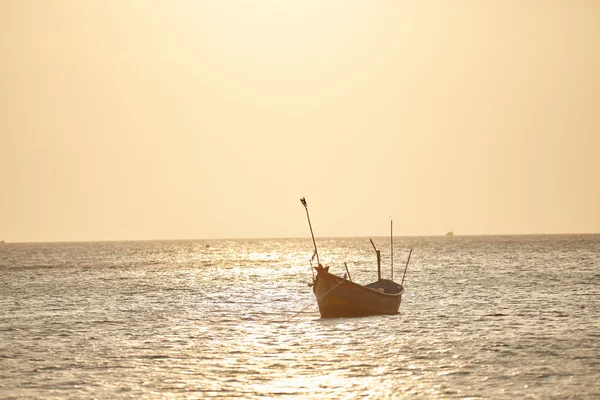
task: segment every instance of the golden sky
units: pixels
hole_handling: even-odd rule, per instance
[[[309,236],[306,216],[298,198],[306,195],[316,236],[354,236],[387,235],[390,215],[397,235],[439,235],[452,228],[456,234],[600,233],[600,2],[591,0],[433,1],[332,1],[326,0],[190,1],[45,1],[1,0],[0,5],[0,241],[51,241]]]

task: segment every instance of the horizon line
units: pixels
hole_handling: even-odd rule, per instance
[[[278,237],[238,237],[196,238],[144,239],[114,239],[82,240],[60,240],[24,241],[10,241],[0,240],[0,245],[19,244],[44,244],[77,243],[108,243],[131,242],[164,242],[187,241],[225,241],[230,240],[234,241],[251,240],[276,240],[285,239],[290,240],[307,239],[311,239],[310,236],[282,236]],[[580,232],[576,233],[504,233],[482,234],[454,234],[450,236],[445,234],[431,235],[394,235],[394,237],[407,238],[446,238],[450,240],[457,237],[481,237],[534,236],[567,236],[600,235],[600,232]],[[372,237],[379,238],[383,237],[387,238],[390,236],[384,235],[370,236],[354,235],[352,236],[328,236],[314,237],[317,239],[341,239],[368,238]]]

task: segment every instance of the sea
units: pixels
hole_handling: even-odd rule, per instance
[[[321,319],[311,286],[312,239],[221,240],[0,244],[0,399],[240,399],[302,398],[369,399],[600,399],[600,235],[511,236],[395,237],[392,269],[390,238],[371,238],[382,253],[382,277],[400,282],[404,278],[405,293],[398,315]],[[352,280],[365,285],[377,279],[376,255],[368,238],[317,238],[319,261],[341,277],[346,261]]]

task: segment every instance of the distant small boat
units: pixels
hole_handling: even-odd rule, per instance
[[[453,230],[449,230],[451,231],[446,232],[445,236],[454,236],[454,234]]]
[[[307,208],[306,200],[302,197],[301,201],[306,210],[315,250],[313,257],[317,257],[316,277],[313,276],[313,282],[308,286],[312,286],[316,298],[320,313],[323,318],[342,317],[356,317],[374,315],[386,315],[398,313],[404,291],[403,283],[406,269],[401,283],[399,284],[391,280],[381,278],[380,251],[376,249],[372,239],[371,243],[375,249],[377,255],[378,275],[378,281],[363,286],[352,281],[346,264],[346,274],[342,277],[330,273],[328,266],[324,267],[319,261],[317,248]],[[393,240],[391,244],[392,254],[392,279],[393,277]],[[406,266],[410,260],[411,248]]]

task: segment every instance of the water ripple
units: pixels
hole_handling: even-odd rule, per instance
[[[395,249],[415,247],[406,283],[407,290],[399,315],[349,319],[320,319],[313,295],[306,283],[311,276],[308,260],[312,254],[310,240],[201,241],[4,245],[0,257],[0,397],[5,398],[205,398],[209,397],[240,398],[298,397],[305,398],[407,398],[565,398],[594,399],[600,397],[600,295],[600,239],[599,235],[506,237],[396,238]],[[365,284],[376,278],[372,250],[364,238],[324,240],[322,257],[335,273],[344,274],[343,261],[347,261],[354,280]]]

